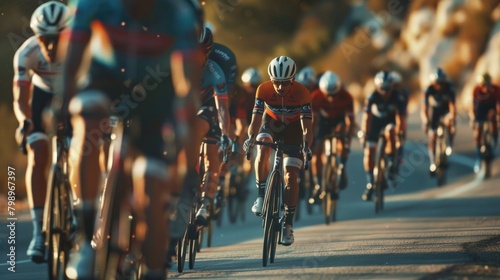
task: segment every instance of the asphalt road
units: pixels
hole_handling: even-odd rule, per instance
[[[181,274],[177,273],[175,265],[169,273],[168,278],[199,279],[270,278],[327,279],[500,279],[500,159],[494,162],[493,177],[485,181],[473,173],[473,146],[471,129],[464,123],[459,125],[454,152],[448,174],[448,185],[437,188],[435,179],[429,177],[425,141],[417,123],[410,125],[404,165],[401,170],[401,180],[396,190],[387,192],[385,210],[375,215],[373,202],[362,202],[361,197],[365,183],[365,177],[362,167],[361,153],[358,143],[353,143],[353,149],[348,165],[349,187],[341,193],[338,208],[338,222],[325,226],[318,207],[308,216],[303,206],[299,221],[295,221],[295,242],[291,247],[278,246],[275,263],[262,268],[262,236],[261,219],[250,214],[250,205],[257,190],[253,189],[247,207],[246,221],[231,225],[226,218],[221,228],[215,228],[212,248],[206,248],[206,242],[198,255],[194,269],[187,269]],[[2,216],[2,226],[0,232],[0,246],[1,252],[0,279],[47,279],[46,265],[33,264],[26,258],[26,249],[31,237],[31,223],[27,221],[27,213],[19,213],[16,228],[16,273],[8,271],[6,218]]]

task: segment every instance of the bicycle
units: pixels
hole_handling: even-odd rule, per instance
[[[338,194],[341,182],[341,174],[342,170],[340,168],[339,158],[337,154],[337,144],[338,138],[342,136],[338,133],[334,133],[330,136],[325,138],[324,142],[326,161],[323,166],[322,175],[321,193],[319,197],[322,202],[322,208],[325,219],[325,223],[329,225],[331,221],[336,221]]]
[[[112,149],[110,149],[110,157],[112,157],[112,163],[102,190],[101,198],[94,237],[92,241],[92,246],[96,251],[95,272],[98,279],[114,279],[122,277],[129,276],[134,279],[138,279],[141,272],[141,255],[135,235],[136,216],[131,207],[130,200],[133,190],[132,180],[130,174],[126,171],[125,164],[125,158],[128,152],[128,144],[125,130],[128,126],[128,122],[111,116],[110,120],[113,131],[111,136],[112,142]]]
[[[264,267],[267,267],[268,258],[270,263],[274,263],[277,244],[282,244],[281,241],[284,219],[284,207],[282,193],[283,193],[284,181],[282,172],[283,168],[283,156],[284,150],[298,150],[302,151],[304,147],[283,144],[281,141],[275,141],[275,143],[271,143],[259,141],[255,141],[254,144],[270,147],[275,150],[275,154],[273,168],[267,181],[266,192],[264,199],[261,215],[263,219],[262,227],[264,228],[263,245],[263,251],[262,258]],[[246,152],[246,157],[248,161],[250,158],[250,148]],[[308,161],[306,161],[305,168],[308,169]],[[307,141],[305,145],[307,148]]]
[[[47,248],[48,275],[50,279],[66,279],[65,272],[69,257],[69,252],[71,248],[76,219],[73,215],[73,210],[78,200],[69,182],[69,172],[68,157],[70,142],[70,138],[57,133],[52,139],[52,145],[53,157],[49,175],[45,205],[42,231],[45,233],[45,244]]]
[[[384,209],[384,191],[388,188],[391,177],[390,173],[393,168],[393,165],[396,164],[395,159],[397,159],[397,151],[394,151],[395,155],[394,155],[392,160],[390,160],[385,152],[386,147],[387,143],[385,135],[382,133],[380,133],[377,144],[377,147],[375,156],[374,179],[374,193],[375,213],[378,213]]]
[[[438,187],[443,186],[446,182],[446,171],[448,167],[448,158],[447,147],[449,147],[448,142],[447,128],[441,121],[438,125],[436,132],[437,136],[436,140],[435,157],[435,163],[436,167],[435,174],[436,172],[437,183]]]

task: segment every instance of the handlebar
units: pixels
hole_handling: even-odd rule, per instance
[[[253,144],[270,147],[275,150],[288,150],[303,151],[308,147],[308,143],[307,141],[305,142],[303,148],[302,146],[292,145],[285,144],[281,142],[274,142],[274,143],[258,141],[257,140],[253,142],[255,143]],[[309,160],[306,159],[306,155],[304,153],[304,162],[305,162],[304,166],[305,170],[309,170]],[[246,159],[250,161],[250,157],[251,149],[248,148],[246,151]]]
[[[214,144],[220,146],[221,144],[221,142],[217,140],[209,139],[203,139],[202,142],[208,144]],[[223,154],[223,162],[227,164],[229,160],[229,151],[227,148],[226,150],[222,150]]]

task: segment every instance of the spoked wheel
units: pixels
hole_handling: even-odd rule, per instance
[[[177,272],[182,273],[184,268],[187,252],[188,247],[189,245],[188,230],[186,230],[182,238],[177,241]]]
[[[194,268],[195,260],[197,252],[199,252],[199,238],[201,235],[202,231],[198,232],[195,224],[190,224],[188,225],[189,245],[189,269],[193,269]]]
[[[275,254],[278,241],[279,222],[276,217],[279,215],[279,193],[281,185],[281,180],[278,173],[274,172],[270,178],[266,194],[264,203],[265,207],[264,211],[265,215],[264,233],[263,254],[263,267],[267,266],[268,258],[272,264],[274,261]]]
[[[66,279],[64,271],[68,260],[68,256],[65,251],[66,246],[65,242],[64,229],[66,224],[64,210],[64,203],[61,198],[62,193],[60,189],[63,185],[58,177],[61,171],[58,165],[53,165],[51,171],[49,180],[51,188],[49,196],[50,195],[48,219],[48,226],[46,232],[46,237],[48,253],[49,279]]]

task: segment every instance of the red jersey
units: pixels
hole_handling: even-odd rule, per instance
[[[319,113],[322,117],[327,118],[343,118],[347,114],[353,114],[354,110],[354,104],[352,95],[343,88],[341,88],[338,93],[333,96],[326,96],[318,89],[312,92],[312,108],[314,113]]]

